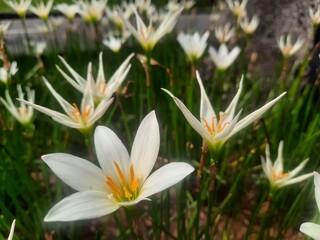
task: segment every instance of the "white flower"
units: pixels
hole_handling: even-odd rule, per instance
[[[0,100],[2,103],[7,109],[14,117],[17,120],[23,125],[27,125],[32,122],[33,112],[33,108],[29,106],[27,107],[24,103],[20,102],[20,106],[18,107],[17,108],[13,102],[8,90],[5,91],[6,100],[1,97],[0,96]],[[26,91],[28,98],[27,100],[31,103],[34,103],[35,95],[35,91],[30,89],[29,87],[26,87]],[[24,99],[24,94],[23,92],[20,84],[17,85],[18,95],[20,99]]]
[[[182,9],[182,5],[178,2],[176,1],[178,0],[169,0],[166,6],[166,9],[170,12],[175,12],[179,10],[181,7]]]
[[[213,109],[211,104],[205,91],[200,77],[197,71],[197,79],[200,86],[201,95],[200,112],[200,120],[197,119],[186,107],[182,102],[168,91],[164,89],[163,90],[169,94],[173,99],[191,126],[199,133],[206,143],[209,148],[220,148],[230,137],[238,132],[250,124],[257,119],[266,111],[276,103],[279,99],[283,97],[285,93],[283,93],[279,96],[266,104],[257,110],[248,115],[244,118],[239,121],[238,122],[242,109],[235,116],[236,107],[242,90],[243,84],[243,77],[241,80],[239,88],[235,96],[228,107],[224,112],[220,112],[218,117]]]
[[[119,52],[120,49],[122,45],[122,40],[121,38],[117,38],[112,35],[107,36],[109,37],[103,39],[103,44],[113,51],[114,52]]]
[[[96,23],[100,21],[104,13],[107,2],[107,0],[92,0],[89,2],[82,0],[80,1],[75,1],[76,5],[77,3],[79,7],[78,12],[86,23],[90,23],[91,22]]]
[[[307,235],[315,240],[320,240],[320,225],[315,223],[307,222],[305,223],[301,224],[300,229],[300,231]],[[315,193],[315,197],[318,209],[320,212],[320,174],[316,172],[314,172],[314,177]]]
[[[67,184],[78,192],[71,195],[58,202],[48,213],[45,217],[44,221],[72,221],[76,220],[97,218],[111,213],[122,207],[134,205],[143,200],[148,200],[151,195],[162,191],[172,186],[182,180],[195,169],[187,163],[177,162],[170,163],[151,173],[153,167],[157,158],[160,144],[159,127],[154,111],[152,111],[142,121],[135,137],[130,156],[127,150],[121,141],[112,130],[106,127],[100,126],[96,128],[94,136],[95,148],[101,169],[90,162],[72,155],[60,153],[50,154],[41,157],[55,174]]]
[[[14,61],[10,64],[10,68],[8,72],[5,67],[1,67],[0,70],[0,81],[1,81],[6,84],[7,84],[12,77],[13,76],[15,75],[18,70],[17,65],[18,64]]]
[[[135,0],[135,3],[131,5],[131,7],[136,8],[140,13],[144,15],[144,14],[150,17],[156,10],[156,8],[151,2],[151,0]]]
[[[109,107],[113,100],[113,98],[109,100],[109,99],[102,100],[96,108],[95,107],[92,94],[92,87],[93,83],[91,78],[87,82],[86,88],[83,96],[80,110],[75,103],[71,104],[64,99],[58,92],[56,92],[49,82],[44,78],[43,79],[45,84],[50,91],[59,103],[60,105],[66,113],[65,115],[61,113],[39,105],[26,101],[22,99],[17,99],[20,101],[49,116],[55,121],[60,123],[69,127],[78,129],[83,133],[87,132],[91,130],[94,124],[106,111]]]
[[[126,77],[131,67],[130,61],[134,54],[129,55],[107,82],[106,81],[104,73],[104,69],[102,57],[102,51],[99,55],[99,65],[97,77],[95,82],[93,82],[92,91],[93,97],[95,102],[98,103],[104,99],[108,100],[112,95],[120,86]],[[85,92],[86,87],[88,80],[92,78],[91,73],[91,63],[89,63],[88,68],[87,81],[83,78],[75,71],[71,67],[61,56],[60,59],[71,74],[73,78],[69,77],[58,65],[57,68],[59,71],[69,83],[79,91],[81,92]]]
[[[19,17],[21,18],[25,17],[27,11],[30,5],[32,0],[19,0],[19,3],[18,0],[4,0],[4,4],[5,3],[16,12]]]
[[[111,9],[107,7],[106,10],[106,12],[109,18],[113,23],[119,30],[123,30],[124,26],[124,23],[120,15],[119,11],[118,7],[117,9]],[[132,7],[131,5],[127,5],[123,4],[121,9],[120,11],[122,11],[122,14],[125,19],[129,19],[130,17],[133,13]]]
[[[207,42],[209,35],[209,31],[206,31],[202,36],[197,32],[191,35],[192,34],[179,33],[177,39],[187,56],[188,60],[192,62],[200,58],[202,55],[204,51],[207,46]]]
[[[15,221],[17,220],[14,219],[11,226],[9,235],[7,240],[12,240],[13,238],[14,231],[15,227]]]
[[[320,5],[318,5],[317,10],[316,8],[314,12],[312,8],[309,8],[309,15],[312,21],[313,25],[319,25],[320,23]]]
[[[153,26],[151,18],[147,27],[139,15],[135,7],[132,8],[135,14],[136,19],[137,29],[135,29],[129,21],[125,17],[121,11],[120,15],[121,17],[129,31],[130,31],[140,44],[145,51],[151,51],[154,47],[157,42],[166,34],[172,30],[177,21],[177,19],[181,13],[183,9],[182,8],[178,11],[174,13],[168,12],[156,30]]]
[[[229,23],[227,23],[223,26],[219,26],[216,28],[215,29],[215,35],[217,39],[221,44],[223,43],[227,43],[233,36],[235,32],[236,28],[231,26]]]
[[[305,174],[298,177],[295,177],[304,167],[308,161],[308,159],[306,159],[299,164],[295,169],[289,172],[284,172],[283,169],[283,141],[281,141],[278,148],[278,155],[276,161],[272,164],[270,156],[270,152],[269,145],[267,144],[265,152],[266,156],[266,160],[264,157],[261,157],[262,167],[263,171],[268,179],[272,187],[279,188],[292,184],[300,182],[306,179],[311,176],[312,176],[313,173]]]
[[[213,47],[210,46],[209,49],[209,54],[212,60],[215,64],[218,69],[221,70],[226,70],[235,60],[239,54],[240,52],[240,48],[237,46],[236,46],[229,52],[227,47],[225,44],[221,44],[218,50],[218,51]]]
[[[245,9],[246,5],[248,1],[249,0],[242,0],[241,2],[237,0],[226,0],[227,4],[229,8],[232,12],[235,17],[243,16],[244,15],[246,10]]]
[[[189,10],[194,6],[196,2],[192,0],[182,0],[181,2],[180,0],[180,4],[184,7],[184,10]]]
[[[69,5],[65,3],[62,3],[55,6],[55,9],[59,11],[66,16],[66,17],[69,21],[73,21],[77,12],[79,11],[79,6],[75,4],[73,4]]]
[[[3,36],[5,34],[9,27],[11,23],[9,22],[1,22],[0,25],[0,36]]]
[[[50,11],[52,7],[53,3],[54,0],[48,0],[47,4],[44,3],[43,0],[41,0],[36,7],[31,5],[29,9],[30,9],[31,13],[32,12],[36,15],[41,19],[44,21],[47,21],[49,16]]]
[[[287,58],[291,57],[293,55],[303,46],[304,40],[299,37],[294,44],[292,44],[291,37],[290,35],[285,36],[283,35],[279,38],[278,43],[278,45],[284,57]]]
[[[243,30],[245,34],[250,35],[256,30],[259,24],[259,19],[257,15],[254,15],[251,20],[251,21],[246,17],[243,18],[240,22],[240,26],[242,30]]]
[[[33,52],[35,56],[39,56],[43,54],[45,49],[46,49],[47,45],[48,44],[44,41],[36,41],[38,42],[31,41],[30,44],[32,48]]]

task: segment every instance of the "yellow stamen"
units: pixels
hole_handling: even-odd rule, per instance
[[[119,189],[117,185],[114,182],[111,177],[107,176],[106,177],[106,181],[107,185],[111,188],[112,192],[118,196],[120,199],[123,195],[121,189]]]

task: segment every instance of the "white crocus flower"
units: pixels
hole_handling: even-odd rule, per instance
[[[0,96],[0,100],[2,103],[13,116],[16,120],[17,120],[23,125],[27,125],[31,123],[33,115],[33,108],[29,106],[27,106],[23,103],[21,102],[19,107],[16,107],[14,103],[13,102],[8,90],[7,91],[6,89],[5,94],[6,99],[1,98]],[[29,87],[26,88],[27,98],[28,96],[27,101],[31,103],[34,103],[35,95],[35,91],[30,89]],[[18,95],[20,99],[24,99],[24,94],[23,92],[20,84],[17,85]]]
[[[157,42],[165,35],[172,30],[177,21],[177,19],[180,15],[183,9],[182,8],[178,11],[174,13],[168,12],[164,17],[157,29],[154,28],[151,18],[149,22],[148,26],[146,26],[137,11],[135,7],[132,8],[135,14],[137,28],[134,28],[132,24],[123,15],[123,13],[120,13],[121,18],[128,29],[137,40],[145,51],[151,51],[154,47]]]
[[[7,240],[12,240],[13,238],[14,231],[15,227],[15,224],[16,220],[14,219],[11,225],[10,232]]]
[[[102,100],[96,108],[94,102],[92,94],[92,88],[93,82],[92,78],[88,77],[86,88],[83,96],[80,109],[78,107],[75,103],[71,104],[64,99],[51,85],[44,77],[43,79],[45,84],[55,98],[66,113],[65,115],[61,113],[39,105],[26,101],[22,99],[17,99],[20,101],[49,116],[55,121],[72,128],[75,128],[84,133],[90,132],[94,124],[106,111],[109,107],[114,98]]]
[[[311,19],[314,26],[316,26],[320,24],[320,6],[319,4],[316,10],[315,8],[315,12],[312,8],[309,8],[309,15]]]
[[[291,40],[291,36],[289,35],[285,36],[283,35],[279,38],[278,43],[278,45],[284,57],[287,58],[291,57],[293,55],[303,46],[304,40],[299,37],[294,44],[293,44]]]
[[[71,5],[64,3],[62,3],[55,6],[55,9],[59,11],[71,22],[74,20],[76,14],[79,10],[79,6],[75,4],[71,4]]]
[[[104,73],[104,69],[102,55],[102,51],[99,55],[99,65],[97,77],[95,82],[93,82],[92,93],[95,103],[98,103],[105,99],[108,100],[112,95],[120,86],[125,79],[131,67],[130,61],[134,54],[129,55],[107,82],[106,81]],[[61,56],[60,59],[68,70],[72,76],[72,78],[65,73],[59,66],[56,66],[59,71],[69,83],[79,91],[81,92],[85,92],[86,87],[88,80],[86,80],[82,77],[75,71],[72,68]],[[88,78],[92,79],[91,72],[91,63],[89,63],[88,70]]]
[[[5,2],[9,7],[15,11],[20,18],[24,18],[28,9],[31,4],[31,1],[33,0],[4,0],[4,4]]]
[[[215,36],[220,43],[227,43],[233,36],[235,32],[236,28],[231,26],[229,23],[227,23],[223,26],[219,26],[216,28],[215,29]]]
[[[276,160],[273,165],[270,156],[270,151],[268,143],[265,150],[266,158],[262,157],[261,156],[262,167],[263,171],[268,179],[270,184],[273,188],[279,188],[292,184],[300,182],[306,179],[311,176],[312,176],[313,173],[305,174],[298,177],[295,177],[304,167],[308,161],[308,159],[306,159],[299,164],[295,169],[289,172],[284,172],[283,167],[283,141],[281,141],[278,148],[278,155]]]
[[[241,80],[239,88],[235,96],[228,107],[224,112],[220,112],[218,117],[213,109],[208,97],[203,86],[199,73],[197,72],[197,79],[200,86],[201,95],[200,112],[200,120],[197,119],[186,107],[182,102],[168,91],[164,89],[173,99],[191,126],[199,133],[206,143],[209,148],[214,149],[219,149],[230,137],[238,132],[259,118],[265,112],[276,103],[279,99],[283,97],[285,93],[283,93],[279,96],[266,104],[257,110],[248,115],[244,118],[239,121],[240,116],[242,109],[235,115],[236,108],[243,86],[243,76]]]
[[[101,169],[92,163],[88,161],[72,155],[60,153],[56,153],[42,156],[42,158],[55,174],[67,184],[78,192],[71,195],[58,202],[48,213],[45,217],[44,221],[70,221],[97,218],[111,213],[122,207],[134,205],[143,200],[150,200],[149,197],[170,187],[182,180],[195,169],[188,164],[180,162],[173,162],[166,165],[151,173],[153,167],[157,158],[160,143],[159,127],[154,110],[144,118],[139,127],[134,140],[130,157],[127,150],[121,141],[111,129],[102,126],[98,126],[95,131],[94,136],[95,148]]]
[[[100,21],[105,11],[106,3],[107,5],[107,0],[92,0],[89,2],[85,1],[81,0],[83,1],[74,1],[77,5],[78,3],[79,8],[78,12],[86,23],[90,23],[91,22],[96,23]]]
[[[207,41],[209,36],[209,32],[207,30],[202,36],[197,32],[191,35],[192,34],[179,33],[177,39],[184,51],[187,56],[188,60],[191,62],[193,62],[199,59],[202,55],[204,51],[207,46]]]
[[[314,239],[315,240],[320,240],[320,225],[315,223],[307,222],[305,223],[301,224],[300,229],[301,232]],[[315,193],[315,197],[318,209],[320,212],[320,174],[316,172],[314,172],[314,179]]]
[[[103,39],[103,44],[113,51],[114,52],[118,53],[122,45],[122,40],[121,38],[117,38],[112,35],[109,35],[109,36]]]
[[[17,62],[13,61],[10,65],[10,68],[8,72],[7,69],[5,67],[1,67],[0,70],[0,81],[1,81],[6,84],[8,84],[9,80],[11,80],[12,76],[14,76],[18,70],[17,66]]]
[[[251,20],[251,21],[246,17],[241,20],[240,22],[240,26],[242,30],[243,30],[245,34],[250,35],[256,30],[259,24],[259,20],[260,21],[257,15],[254,15]]]
[[[44,3],[43,0],[39,2],[38,5],[34,6],[31,5],[29,9],[30,9],[31,13],[32,12],[36,15],[41,19],[44,21],[47,21],[49,16],[50,11],[52,7],[53,3],[54,0],[48,0],[47,4]]]
[[[248,0],[242,0],[241,2],[237,0],[226,0],[228,6],[231,11],[235,17],[243,16],[246,10],[245,9],[245,8],[247,4]]]
[[[225,44],[221,44],[218,50],[217,50],[213,47],[210,46],[209,49],[209,54],[212,60],[215,64],[217,68],[218,69],[223,71],[227,69],[235,60],[239,54],[241,50],[240,49],[238,46],[236,46],[229,52],[227,47]]]

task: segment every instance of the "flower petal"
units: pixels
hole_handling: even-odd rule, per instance
[[[315,197],[317,204],[319,212],[320,210],[320,174],[316,172],[314,172],[314,177],[315,193]]]
[[[200,121],[197,120],[194,116],[181,101],[172,94],[167,90],[162,88],[162,90],[169,94],[173,99],[189,123],[201,136],[203,138],[210,142],[212,141],[212,138],[208,131],[205,128]]]
[[[134,166],[136,175],[139,177],[141,176],[144,180],[148,177],[154,165],[158,155],[160,143],[160,138],[159,127],[155,113],[155,111],[152,111],[144,118],[139,127],[136,134],[133,144],[131,154],[131,160]]]
[[[203,118],[207,120],[207,121],[211,121],[214,118],[216,118],[216,115],[209,100],[202,83],[202,81],[198,71],[197,70],[196,74],[198,82],[200,87],[201,95],[200,112],[200,118]]]
[[[285,92],[284,92],[276,98],[264,105],[264,106],[253,112],[238,122],[233,130],[232,129],[231,135],[235,134],[236,133],[244,128],[250,124],[258,118],[266,111],[271,107],[287,93]]]
[[[69,186],[78,191],[91,190],[106,191],[107,187],[105,181],[105,176],[101,169],[95,165],[88,161],[78,157],[69,154],[59,153],[55,153],[42,156],[42,158],[45,162],[56,175]]]
[[[155,171],[155,172],[150,175],[143,185],[142,190],[141,188],[141,193],[138,198],[138,199],[142,199],[142,200],[154,194],[162,191],[174,185],[183,179],[192,172],[194,171],[194,168],[190,165],[186,163],[180,162],[174,162],[166,165]]]
[[[301,232],[307,235],[315,240],[320,240],[320,225],[314,223],[308,222],[301,224],[300,229]]]
[[[48,222],[55,221],[71,221],[97,218],[111,213],[117,210],[120,206],[111,200],[110,200],[108,195],[104,192],[94,191],[84,191],[82,192],[78,192],[69,196],[65,198],[59,202],[52,208],[49,211],[45,217],[44,221]]]
[[[95,147],[98,160],[101,167],[105,173],[109,175],[114,179],[118,179],[118,174],[114,162],[118,162],[117,163],[124,173],[126,173],[128,169],[129,160],[129,155],[127,150],[120,139],[118,137],[112,130],[106,127],[102,126],[98,126],[95,131],[94,136]]]

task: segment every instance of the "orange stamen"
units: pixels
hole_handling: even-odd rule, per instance
[[[272,179],[274,179],[274,181],[282,179],[288,176],[290,174],[282,172],[277,173],[274,167],[272,167]]]
[[[112,192],[118,196],[120,199],[123,195],[121,189],[119,189],[117,185],[114,182],[111,177],[107,176],[106,177],[106,181],[107,185],[111,188]]]
[[[125,186],[125,179],[124,175],[122,171],[117,163],[117,162],[114,161],[115,166],[120,179],[122,185]]]

